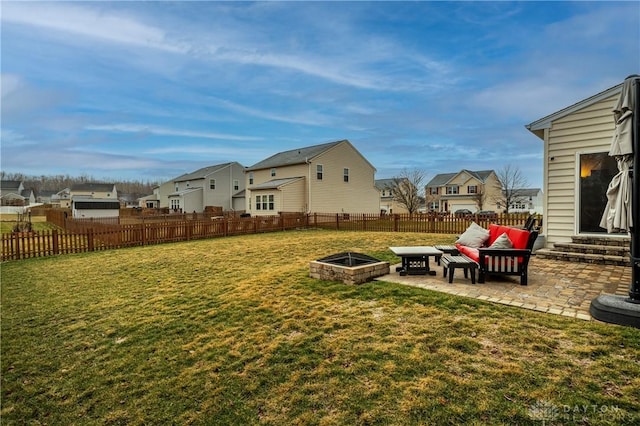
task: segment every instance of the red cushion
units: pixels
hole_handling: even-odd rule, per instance
[[[513,248],[518,249],[526,249],[530,233],[529,231],[524,230],[507,226],[504,226],[492,224],[489,227],[490,236],[488,245],[490,246],[502,233],[506,233],[513,245]]]
[[[458,250],[461,254],[463,254],[476,262],[480,261],[479,260],[479,252],[477,248],[473,248],[462,245],[458,243],[457,242],[456,246]]]

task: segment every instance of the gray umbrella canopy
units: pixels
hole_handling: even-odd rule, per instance
[[[619,172],[612,178],[607,190],[607,197],[608,201],[599,226],[605,228],[609,233],[620,232],[628,232],[633,224],[632,219],[631,203],[632,189],[631,177],[629,171],[633,164],[633,136],[632,131],[634,106],[636,101],[633,88],[634,78],[627,78],[624,82],[622,91],[613,110],[616,125],[609,154],[616,158]]]

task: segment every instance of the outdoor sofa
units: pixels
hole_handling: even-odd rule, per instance
[[[474,223],[458,238],[455,245],[459,252],[478,263],[479,276],[478,283],[484,283],[487,275],[514,275],[519,276],[521,285],[527,285],[528,271],[527,271],[532,249],[538,234],[535,230],[529,230],[493,224],[487,230]]]

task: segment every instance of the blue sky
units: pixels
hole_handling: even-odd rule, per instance
[[[428,177],[465,168],[473,170],[499,169],[508,163],[519,166],[531,186],[541,187],[543,143],[523,126],[617,84],[630,74],[640,73],[640,2],[91,2],[1,2],[2,129],[1,170],[37,175],[65,174],[107,179],[164,181],[205,166],[236,160],[247,167],[277,152],[347,138],[377,169],[376,178],[390,178],[410,169],[422,169]]]

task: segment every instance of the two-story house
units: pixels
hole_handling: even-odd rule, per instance
[[[71,189],[68,187],[57,192],[51,196],[51,203],[52,207],[57,208],[71,208]]]
[[[244,189],[245,182],[244,175],[244,167],[237,162],[230,162],[201,168],[191,173],[182,175],[158,187],[158,196],[161,207],[168,207],[172,210],[188,213],[194,212],[201,213],[208,207],[220,207],[224,210],[244,210],[244,200],[237,197]]]
[[[509,207],[509,212],[514,213],[528,213],[535,214],[533,213],[542,214],[543,212],[543,194],[541,188],[523,188],[513,190],[517,195],[512,201]],[[503,210],[504,206],[499,202],[497,206],[498,210]]]
[[[433,177],[426,187],[427,211],[448,212],[454,212],[461,209],[465,209],[475,212],[481,210],[498,210],[498,206],[501,196],[501,185],[494,170],[472,171],[464,169],[458,172],[439,174]]]
[[[406,206],[397,202],[396,198],[394,194],[395,180],[393,179],[379,179],[375,180],[375,184],[376,188],[379,192],[380,198],[380,212],[387,214],[404,214],[408,213]]]
[[[0,183],[0,201],[2,206],[28,206],[34,204],[36,200],[33,190],[24,188],[24,181],[12,180],[2,180]]]
[[[86,182],[73,184],[70,188],[70,202],[73,218],[94,218],[115,217],[119,217],[120,204],[115,184],[109,183]]]
[[[278,153],[245,169],[246,185],[246,211],[253,215],[271,215],[283,212],[346,213],[380,213],[379,193],[374,184],[375,169],[357,149],[347,139],[333,142],[295,149]]]

